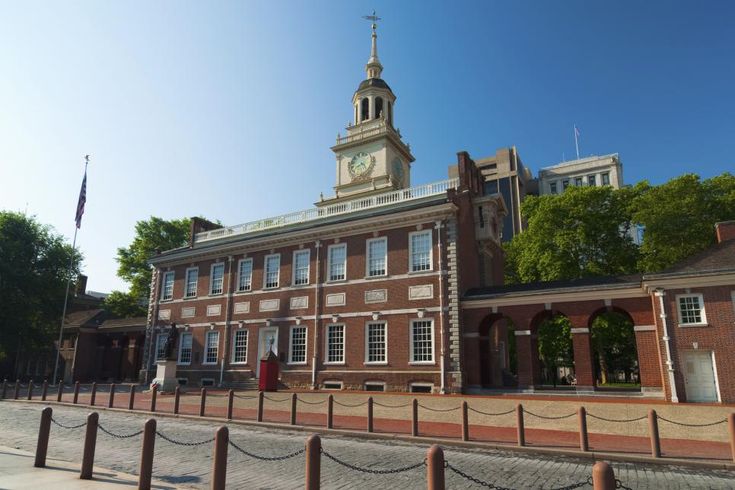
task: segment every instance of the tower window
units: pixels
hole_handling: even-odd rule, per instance
[[[380,118],[383,114],[382,115],[383,109],[383,101],[382,97],[377,97],[375,100],[375,114],[376,118]]]
[[[388,101],[386,101],[386,119],[391,126],[392,126],[392,110],[391,103],[388,99]]]
[[[363,121],[369,119],[369,99],[364,97],[361,101],[361,119],[359,120]]]

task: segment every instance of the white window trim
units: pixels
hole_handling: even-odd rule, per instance
[[[168,271],[163,274],[163,278],[161,286],[160,299],[161,302],[169,302],[173,300],[173,292],[175,275],[175,271]],[[165,292],[166,278],[171,276],[172,287],[171,290],[171,296],[167,298],[165,296],[164,298]]]
[[[706,316],[705,305],[703,298],[703,294],[699,293],[691,293],[687,294],[679,294],[675,296],[676,308],[678,320],[678,325],[683,328],[691,327],[695,327],[708,326],[707,320]],[[697,323],[683,323],[682,318],[680,304],[680,298],[685,297],[692,297],[697,295],[701,308],[701,313],[702,321]]]
[[[311,258],[310,253],[310,249],[297,249],[299,250],[294,250],[292,258],[292,287],[301,287],[306,286],[310,284],[310,262]],[[304,252],[307,256],[306,283],[302,284],[296,284],[296,255]]]
[[[197,298],[198,292],[198,276],[199,276],[198,272],[199,268],[197,267],[191,267],[186,269],[184,280],[184,292],[183,299],[190,299]],[[196,271],[196,278],[194,295],[190,296],[187,296],[188,286],[188,279],[190,271]]]
[[[327,260],[327,282],[333,282],[331,283],[346,281],[347,279],[347,243],[339,243],[339,244],[328,245]],[[332,254],[331,250],[335,248],[344,248],[345,252],[343,266],[344,264],[344,278],[340,279],[331,279]]]
[[[193,357],[193,333],[189,332],[183,332],[179,338],[178,346],[177,365],[182,365],[186,366],[190,365]],[[191,336],[192,340],[190,348],[190,357],[189,362],[181,362],[181,355],[183,348],[183,339],[185,335]]]
[[[430,272],[434,270],[433,265],[433,233],[431,229],[419,231],[410,232],[408,237],[409,243],[408,266],[409,274],[417,274]],[[412,237],[415,235],[421,235],[424,234],[429,234],[429,269],[417,271],[413,271],[413,244]]]
[[[269,254],[264,257],[263,268],[263,290],[269,290],[278,289],[280,285],[280,276],[281,256],[280,252],[273,254]],[[267,280],[268,272],[267,267],[268,259],[272,257],[278,257],[278,263],[276,285],[274,286],[267,286]]]
[[[327,380],[326,380],[322,382],[322,389],[327,390],[332,390],[336,391],[344,389],[344,385],[343,381]],[[324,386],[327,384],[338,384],[340,388],[334,388]]]
[[[366,240],[365,251],[365,279],[371,279],[381,277],[388,277],[388,242],[387,237],[378,237],[376,238],[371,238]],[[378,275],[370,275],[370,256],[369,252],[370,248],[370,244],[373,242],[377,242],[380,241],[385,241],[385,252],[384,256],[385,266],[385,273]]]
[[[365,346],[364,365],[388,365],[388,325],[386,321],[377,320],[379,321],[369,321],[365,323]],[[379,323],[384,325],[384,341],[385,361],[368,361],[369,355],[369,345],[368,341],[369,337],[369,324],[379,324]]]
[[[435,327],[433,318],[426,318],[420,319],[418,318],[409,320],[409,344],[410,348],[409,357],[409,365],[436,365],[435,344],[435,338],[434,333]],[[413,361],[414,357],[413,325],[417,322],[431,322],[431,349],[432,361]]]
[[[428,393],[433,393],[434,389],[434,385],[433,383],[425,382],[412,382],[410,383],[409,384],[409,392],[413,392],[412,389],[414,386],[417,387],[430,387],[430,392]]]
[[[288,365],[306,365],[308,358],[308,328],[304,325],[291,325],[289,331],[289,344]],[[305,330],[304,357],[304,361],[293,361],[293,330],[297,328],[302,328]]]
[[[205,333],[204,346],[204,351],[201,365],[215,365],[219,362],[220,346],[219,347],[220,342],[219,331],[209,331]],[[217,359],[212,362],[207,362],[207,360],[209,349],[209,343],[208,339],[210,335],[217,335]]]
[[[235,365],[246,365],[248,362],[248,354],[250,339],[250,335],[249,331],[245,328],[239,328],[233,330],[232,337],[232,345],[231,360],[230,364]],[[236,347],[236,336],[238,332],[242,332],[246,332],[245,351],[245,359],[242,361],[234,361],[235,357]]]
[[[341,323],[334,323],[332,324],[327,324],[325,327],[325,333],[324,337],[325,347],[324,353],[325,351],[324,365],[345,365],[346,357],[346,336],[347,330],[345,324]],[[342,345],[343,361],[328,361],[329,355],[329,326],[342,326]]]
[[[386,382],[382,381],[365,381],[363,385],[364,389],[368,386],[380,386],[382,387],[384,392],[386,391],[387,386]]]
[[[210,267],[210,271],[209,296],[219,296],[224,294],[225,288],[225,266],[224,262],[215,262]],[[215,268],[222,266],[222,291],[218,293],[213,292],[213,288],[214,284],[213,282],[214,276],[214,272]]]
[[[252,291],[253,262],[253,258],[247,258],[238,260],[237,279],[237,287],[236,292],[248,292]],[[240,283],[243,264],[248,262],[250,263],[250,278],[247,289],[241,289],[241,283]]]

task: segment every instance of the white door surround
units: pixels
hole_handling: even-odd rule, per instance
[[[720,398],[716,372],[714,361],[714,352],[707,350],[689,350],[683,352],[683,371],[685,382],[687,401],[692,402],[719,402]]]
[[[258,354],[256,362],[256,378],[259,378],[260,364],[261,358],[267,353],[269,348],[272,348],[273,352],[278,356],[278,335],[279,331],[278,327],[267,327],[259,329],[258,346]]]

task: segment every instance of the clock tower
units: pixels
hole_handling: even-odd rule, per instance
[[[338,135],[336,144],[331,148],[336,157],[336,175],[335,196],[323,199],[316,206],[335,203],[343,200],[410,187],[410,166],[415,159],[411,154],[409,145],[403,142],[399,130],[394,127],[394,109],[396,97],[389,86],[381,77],[383,67],[378,58],[377,49],[377,22],[379,18],[374,14],[365,18],[372,21],[372,37],[371,54],[366,66],[366,79],[362,81],[352,98],[353,116],[352,122],[346,129],[346,135]]]

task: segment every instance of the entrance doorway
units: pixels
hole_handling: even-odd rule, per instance
[[[258,357],[256,363],[256,378],[259,378],[260,364],[260,360],[268,351],[270,348],[278,356],[278,327],[267,327],[259,330],[258,353]]]
[[[684,366],[685,385],[687,401],[696,402],[715,402],[719,401],[716,377],[714,370],[714,357],[712,351],[689,351],[684,353]]]

